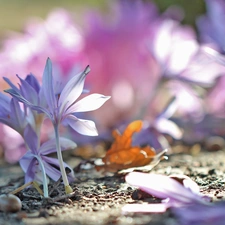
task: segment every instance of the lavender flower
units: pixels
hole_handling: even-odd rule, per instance
[[[184,186],[177,181],[169,177],[164,175],[154,174],[147,174],[134,172],[126,175],[126,182],[156,197],[163,199],[162,203],[158,204],[154,207],[155,204],[145,205],[146,206],[134,205],[126,205],[123,209],[124,212],[132,212],[144,210],[146,212],[161,212],[166,211],[167,208],[174,207],[179,207],[198,203],[204,204],[208,202],[204,200],[199,191],[198,185],[193,181],[189,179],[183,181]]]
[[[39,146],[39,142],[38,138],[36,134],[29,124],[24,130],[24,139],[29,149],[25,155],[20,159],[20,163],[21,167],[25,173],[25,183],[29,182],[34,180],[42,182],[44,187],[44,193],[45,197],[48,197],[48,193],[47,182],[46,174],[51,178],[56,181],[60,178],[61,174],[58,168],[60,168],[59,161],[56,159],[47,156],[47,155],[56,151],[55,139],[50,140],[46,142]],[[64,138],[60,138],[60,142],[62,150],[67,150],[65,149],[77,147],[75,143],[69,140]],[[70,168],[65,162],[64,167]],[[69,177],[73,177],[73,173],[71,172]]]
[[[22,88],[24,83],[22,79],[20,79],[22,84],[21,87],[23,91],[19,91],[16,87],[11,84],[11,89],[7,90],[6,91],[18,100],[22,102],[26,105],[32,109],[43,113],[52,121],[54,128],[55,132],[56,146],[58,157],[60,164],[60,168],[65,187],[67,193],[72,192],[66,175],[61,152],[59,138],[59,126],[62,122],[69,125],[75,130],[81,134],[94,136],[97,135],[97,132],[94,121],[79,119],[73,113],[91,111],[97,109],[103,105],[110,97],[105,96],[98,94],[91,94],[76,102],[77,99],[81,94],[83,90],[84,82],[86,76],[90,70],[89,66],[81,73],[76,75],[66,83],[60,94],[55,92],[54,87],[54,82],[52,74],[52,64],[50,60],[51,59],[47,59],[42,81],[42,87],[38,93],[32,92],[30,93],[32,101],[30,100],[29,93],[29,89],[25,88]],[[38,99],[35,104],[33,99]]]
[[[60,94],[56,95],[54,88],[54,83],[52,75],[52,65],[50,59],[47,59],[46,66],[44,72],[42,85],[41,89],[38,93],[32,90],[30,85],[22,79],[20,77],[21,85],[21,90],[20,92],[16,86],[10,85],[12,89],[5,90],[10,94],[26,105],[33,109],[46,114],[51,120],[54,124],[58,124],[62,122],[69,124],[73,129],[82,134],[94,136],[97,135],[97,131],[94,122],[86,120],[79,119],[73,114],[77,112],[82,112],[91,111],[97,109],[103,105],[110,97],[97,94],[92,94],[86,97],[79,101],[75,102],[82,92],[85,78],[90,70],[89,66],[82,73],[78,74],[71,79],[65,86]],[[8,81],[9,85],[11,83]]]
[[[19,102],[15,99],[9,97],[1,93],[0,94],[0,122],[6,125],[7,125],[15,130],[23,136],[24,129],[27,123],[26,116],[24,112],[21,108]]]

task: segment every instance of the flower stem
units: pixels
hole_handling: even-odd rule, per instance
[[[47,198],[49,197],[48,188],[48,184],[46,174],[46,172],[41,158],[37,156],[34,157],[38,160],[38,161],[41,168],[43,180],[43,185],[44,197]]]
[[[65,168],[63,164],[63,160],[62,156],[60,143],[59,136],[59,131],[57,123],[56,125],[54,125],[55,136],[56,142],[57,156],[59,161],[60,169],[63,181],[65,188],[66,195],[67,194],[69,194],[73,192],[73,191],[70,185],[69,184],[66,172],[65,173]]]

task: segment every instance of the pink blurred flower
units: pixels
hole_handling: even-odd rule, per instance
[[[150,33],[150,25],[157,15],[157,11],[154,5],[137,1],[122,0],[113,2],[110,13],[111,17],[102,16],[97,13],[90,13],[88,23],[89,25],[86,30],[85,38],[85,52],[92,67],[92,76],[87,78],[87,82],[92,91],[96,91],[101,90],[102,93],[112,96],[110,105],[106,104],[102,109],[101,114],[95,114],[96,118],[101,121],[101,125],[109,127],[114,125],[119,122],[127,120],[135,117],[152,91],[154,80],[154,67],[152,58],[147,48],[147,43]]]
[[[82,35],[77,27],[73,22],[69,13],[62,9],[58,9],[49,14],[49,15],[45,22],[40,19],[35,19],[27,24],[23,33],[9,33],[9,37],[3,42],[3,48],[0,54],[1,63],[0,68],[1,74],[8,77],[14,76],[17,74],[24,78],[27,74],[31,72],[37,76],[41,77],[45,63],[46,58],[51,57],[52,61],[59,67],[59,69],[64,76],[71,71],[75,64],[81,63],[83,59],[82,51],[83,43]]]

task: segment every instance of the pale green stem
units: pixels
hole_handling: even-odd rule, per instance
[[[56,123],[54,126],[55,133],[56,145],[57,155],[59,162],[60,169],[63,181],[65,187],[65,191],[67,195],[68,194],[72,192],[73,191],[69,184],[67,176],[63,162],[63,160],[62,156],[60,143],[59,136],[59,131],[58,126]]]
[[[44,197],[47,198],[49,197],[48,190],[47,178],[46,173],[42,160],[39,156],[35,156],[35,157],[38,161],[42,172],[43,182],[43,187]]]

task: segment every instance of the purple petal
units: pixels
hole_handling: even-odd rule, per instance
[[[0,92],[0,111],[1,115],[2,113],[4,114],[8,112],[9,111],[10,99],[12,98],[8,98],[10,97]]]
[[[20,164],[20,165],[23,171],[26,173],[26,170],[27,172],[29,166],[31,162],[34,158],[34,154],[30,151],[27,151],[27,153],[21,157],[20,162],[19,160]]]
[[[224,210],[225,206],[225,202],[223,200],[222,202],[218,202],[214,204],[203,204],[197,203],[199,204],[193,204],[185,207],[173,208],[172,207],[172,212],[177,216],[182,223],[182,224],[189,225],[203,225],[207,224],[218,225],[223,225],[224,223],[225,217]]]
[[[51,112],[53,112],[56,107],[56,100],[53,87],[52,67],[52,64],[50,59],[48,58],[46,62],[46,65],[44,71],[42,83],[42,90],[44,93],[46,100],[47,104],[49,107]]]
[[[38,153],[38,149],[37,151],[38,145],[38,138],[36,134],[30,125],[28,124],[25,129],[24,132],[24,139],[26,143],[31,151],[32,152],[37,155]]]
[[[12,89],[18,92],[19,92],[19,90],[8,78],[4,77],[3,78],[8,84]]]
[[[90,71],[90,67],[88,65],[83,72],[75,76],[66,84],[61,93],[58,104],[60,107],[60,113],[61,113],[67,108],[74,103],[77,98],[79,97],[83,90],[85,78],[86,76]]]
[[[13,89],[7,89],[9,90],[5,90],[5,92],[10,94],[11,96],[15,97],[18,101],[23,103],[27,106],[39,112],[45,113],[49,118],[51,118],[51,114],[44,108],[40,106],[35,105],[30,102],[21,95],[20,92],[18,92]]]
[[[30,102],[37,105],[38,103],[38,94],[36,90],[25,80],[22,79],[18,76],[17,76],[19,79],[21,83],[21,89],[20,87],[21,93],[21,95]]]
[[[97,136],[98,134],[96,127],[94,122],[89,120],[78,119],[78,118],[72,115],[69,115],[65,120],[74,130],[81,134],[91,136]]]
[[[30,151],[28,152],[21,158],[19,162],[21,167],[25,174],[25,183],[27,183],[34,180],[35,174],[35,169],[37,161],[34,157],[33,153],[31,153]]]
[[[66,112],[66,114],[77,112],[83,112],[92,111],[97,109],[101,107],[110,97],[111,96],[106,96],[99,94],[92,94],[88,96],[87,96],[80,100],[70,107],[69,108]]]
[[[171,203],[176,205],[177,204],[185,204],[194,202],[201,201],[201,196],[194,193],[180,184],[180,183],[167,176],[155,174],[147,174],[135,172],[134,172],[127,175],[126,178],[127,183],[128,183],[137,187],[156,197],[164,199],[168,199],[169,198]]]
[[[42,155],[46,155],[51,153],[56,152],[56,143],[55,139],[52,139],[48,141],[44,143],[43,143],[39,150],[39,151]],[[72,141],[66,138],[61,137],[60,140],[61,151],[62,150],[73,149],[78,145]]]
[[[10,112],[11,110],[10,116],[12,123],[13,126],[15,130],[17,130],[19,133],[23,131],[25,124],[25,116],[21,109],[18,101],[13,98],[12,99],[10,103]]]
[[[61,177],[61,173],[59,168],[60,168],[58,159],[51,158],[46,156],[42,156],[43,162],[46,172],[47,175],[55,181],[56,181]],[[68,164],[64,163],[64,167],[67,168],[68,168],[72,171],[71,172],[68,176],[71,181],[74,176],[74,174],[72,169]],[[56,169],[57,168],[59,169]]]
[[[29,85],[30,83],[30,87],[31,85],[38,94],[40,90],[40,86],[38,81],[34,75],[32,74],[28,74],[30,75],[27,75],[26,79],[24,80],[26,80]]]

